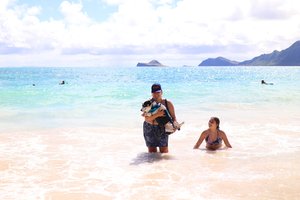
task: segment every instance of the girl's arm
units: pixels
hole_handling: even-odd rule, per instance
[[[199,147],[203,141],[207,136],[208,135],[207,131],[203,131],[196,144],[194,145],[194,149],[200,148]]]
[[[230,144],[226,135],[225,132],[221,131],[220,130],[220,135],[222,139],[223,139],[225,144],[228,148],[232,148],[231,144]]]

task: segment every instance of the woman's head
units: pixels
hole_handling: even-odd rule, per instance
[[[158,99],[162,98],[162,89],[160,84],[156,83],[152,85],[151,88],[152,97],[157,100]]]
[[[219,118],[215,117],[211,117],[208,124],[209,125],[209,129],[210,128],[220,129],[219,124],[220,126],[220,122]]]

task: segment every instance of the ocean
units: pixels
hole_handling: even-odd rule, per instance
[[[300,194],[300,67],[162,67],[156,68],[142,67],[68,68],[60,67],[54,68],[21,67],[17,68],[0,68],[0,199],[43,199],[47,200],[74,199],[233,199],[298,199]],[[164,97],[174,104],[178,122],[185,122],[182,129],[169,137],[169,154],[148,154],[143,137],[142,127],[143,119],[140,111],[142,103],[151,97],[151,87],[152,83],[161,83]],[[192,148],[203,130],[207,129],[208,119],[213,116],[219,117],[221,122],[220,127],[226,134],[233,148],[212,152],[206,150],[203,143],[197,151]],[[262,86],[261,79],[274,84]],[[66,84],[58,84],[64,80]]]

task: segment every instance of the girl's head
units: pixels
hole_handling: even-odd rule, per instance
[[[219,118],[215,117],[211,117],[208,124],[209,128],[218,129],[220,129],[219,124],[220,126],[220,122]]]

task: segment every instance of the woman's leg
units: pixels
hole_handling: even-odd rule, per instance
[[[149,153],[153,153],[157,152],[157,148],[155,147],[148,147],[148,151]]]
[[[168,147],[159,147],[160,154],[161,153],[168,153]]]
[[[157,147],[155,146],[157,146],[155,137],[153,132],[154,128],[153,125],[150,124],[146,122],[144,122],[143,126],[143,130],[145,142],[147,147],[148,147],[148,151],[149,153],[153,153],[157,152]]]
[[[159,143],[159,149],[160,153],[166,153],[170,152],[168,150],[168,139],[169,137],[166,133],[165,135],[165,130],[163,129],[160,130],[161,137]]]

